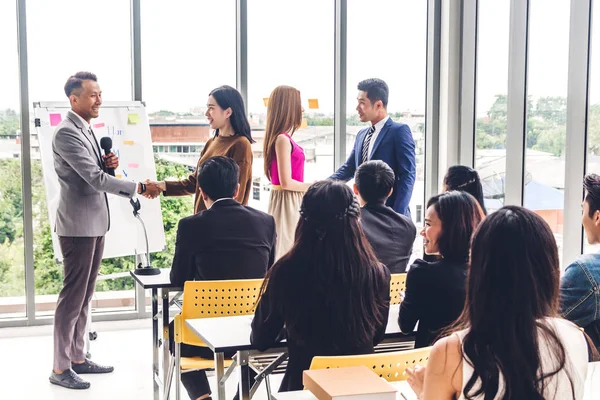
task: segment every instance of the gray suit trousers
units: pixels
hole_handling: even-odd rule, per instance
[[[64,274],[63,287],[58,298],[54,320],[54,361],[53,366],[54,370],[65,370],[71,368],[71,361],[85,361],[85,336],[89,305],[93,295],[104,249],[104,236],[98,237],[73,237],[59,236],[59,242],[63,256]]]

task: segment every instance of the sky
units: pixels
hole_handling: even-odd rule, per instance
[[[143,97],[150,111],[165,109],[183,112],[205,105],[209,91],[222,84],[235,85],[235,0],[230,0],[143,0],[142,5],[142,63]],[[78,70],[90,70],[98,75],[105,101],[131,100],[130,0],[27,0],[30,101],[66,101],[62,88],[67,77]],[[334,59],[334,0],[250,0],[248,8],[248,50],[249,112],[265,112],[263,101],[278,84],[293,85],[301,91],[305,109],[309,98],[319,98],[319,112],[333,113]],[[355,108],[356,84],[363,79],[375,76],[386,80],[390,88],[389,111],[424,111],[425,103],[427,0],[348,0],[348,91],[347,106],[349,113]],[[531,0],[528,91],[533,96],[567,96],[569,20],[569,0]],[[484,114],[491,105],[496,94],[507,93],[509,0],[479,0],[477,114]],[[3,0],[0,4],[0,54],[4,55],[0,68],[0,108],[15,108],[19,105],[15,1]],[[591,100],[600,103],[600,87],[596,88],[594,77],[600,70],[600,62],[592,58]],[[592,45],[592,54],[599,54],[594,49],[599,44],[597,39]]]

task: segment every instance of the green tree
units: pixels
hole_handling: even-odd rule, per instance
[[[22,203],[21,192],[20,159],[0,160],[0,245],[0,296],[22,295],[24,290]],[[51,228],[49,222],[40,160],[32,160],[32,177],[34,241],[34,265],[36,294],[57,294],[62,287],[63,271],[62,265],[56,263],[52,242]],[[177,225],[180,218],[191,215],[193,211],[193,197],[160,198],[167,246],[165,251],[153,254],[152,262],[155,267],[166,268],[171,266],[175,246]],[[191,171],[185,166],[156,159],[157,176],[159,180],[170,178],[182,179]],[[129,271],[135,267],[133,256],[102,260],[101,275]],[[135,285],[130,277],[97,282],[97,291],[132,289]]]
[[[9,109],[4,110],[0,110],[0,138],[6,136],[16,136],[20,131],[20,120],[19,116],[16,111]]]
[[[594,104],[589,107],[588,124],[588,148],[590,152],[595,155],[600,155],[600,104]]]

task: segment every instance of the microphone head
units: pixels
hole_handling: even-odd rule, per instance
[[[112,147],[112,139],[109,137],[102,137],[100,141],[100,147],[104,150],[108,152],[110,152],[110,151]]]

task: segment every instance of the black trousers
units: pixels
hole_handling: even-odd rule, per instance
[[[191,371],[181,375],[181,380],[190,398],[194,400],[206,394],[212,394],[205,370],[204,371]],[[181,344],[181,357],[193,357],[214,358],[214,352],[210,349],[206,347],[190,346],[192,345]],[[172,357],[173,356],[175,347],[174,338],[174,322],[171,322],[169,326],[169,346]],[[251,368],[250,371],[250,381],[253,382],[256,374]],[[223,355],[227,358],[231,358],[236,353],[226,353]],[[239,392],[234,398],[234,400],[239,400]]]

